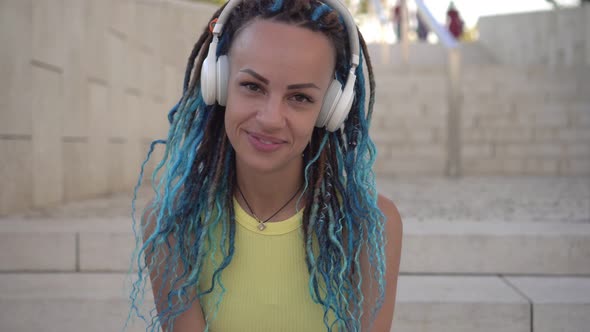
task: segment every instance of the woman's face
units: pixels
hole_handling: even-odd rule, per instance
[[[229,52],[230,72],[225,118],[225,130],[236,153],[236,160],[239,166],[259,172],[300,172],[302,165],[302,153],[311,138],[315,123],[320,111],[324,96],[333,78],[335,63],[335,51],[329,39],[321,33],[292,25],[264,20],[258,20],[244,27],[234,40]]]

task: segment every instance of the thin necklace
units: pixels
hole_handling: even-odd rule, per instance
[[[237,185],[236,185],[241,196],[244,201],[250,212],[257,221],[258,222],[258,226],[257,228],[261,231],[263,231],[266,227],[265,223],[267,222],[275,216],[285,208],[296,196],[299,191],[300,191],[301,187],[298,188],[298,189],[290,199],[278,210],[268,218],[266,220],[262,221],[256,215],[246,199],[239,186]]]

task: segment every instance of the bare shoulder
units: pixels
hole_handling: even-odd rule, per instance
[[[385,296],[383,304],[372,325],[371,331],[380,332],[389,332],[392,328],[397,290],[397,282],[400,266],[403,228],[400,214],[396,206],[391,200],[380,194],[378,195],[378,207],[385,216],[384,235],[386,243],[385,248],[386,276],[385,274],[386,286]],[[363,327],[370,326],[364,317]]]
[[[385,227],[387,234],[388,239],[392,237],[398,238],[397,237],[401,238],[403,227],[402,223],[401,216],[395,204],[390,199],[386,197],[379,193],[378,198],[378,206],[381,211],[385,217]]]

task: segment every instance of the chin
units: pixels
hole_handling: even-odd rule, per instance
[[[295,168],[291,166],[298,165],[302,164],[297,162],[302,160],[301,159],[293,158],[286,158],[283,156],[269,156],[269,158],[265,158],[257,156],[253,154],[248,154],[245,158],[238,155],[237,161],[243,164],[248,169],[263,173],[272,173],[284,171],[288,171],[292,168],[298,172],[301,171],[299,167]]]

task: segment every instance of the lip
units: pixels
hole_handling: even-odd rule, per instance
[[[280,148],[283,144],[287,143],[286,141],[275,137],[267,136],[262,134],[250,132],[246,131],[248,140],[253,147],[257,150],[263,152],[271,152],[275,151]]]

